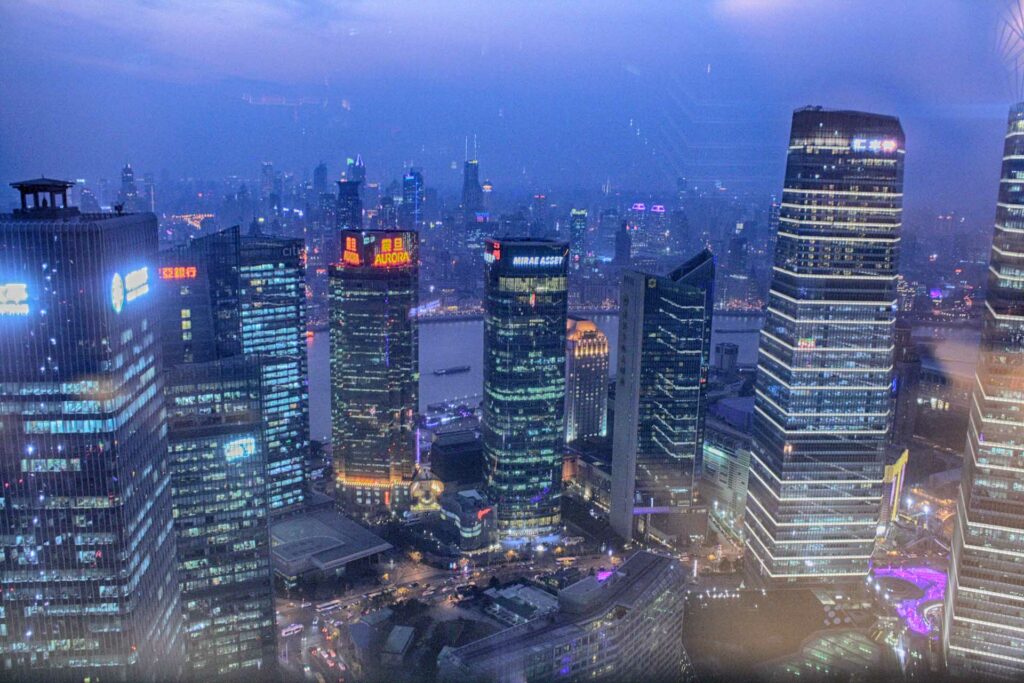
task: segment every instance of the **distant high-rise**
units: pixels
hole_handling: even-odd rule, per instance
[[[347,176],[349,181],[361,183],[365,183],[366,177],[366,168],[360,153],[354,158],[347,159]]]
[[[331,420],[335,465],[335,493],[338,506],[345,511],[374,521],[406,506],[409,486],[416,466],[416,440],[415,419],[418,409],[418,331],[412,312],[418,302],[418,253],[416,232],[407,231],[349,230],[341,232],[344,247],[341,262],[330,269]]]
[[[402,202],[399,208],[399,225],[401,229],[406,230],[419,231],[423,223],[423,205],[425,197],[425,191],[423,178],[421,170],[416,168],[410,168],[403,177],[402,188]]]
[[[136,212],[143,208],[140,204],[138,189],[135,179],[134,172],[130,163],[123,167],[121,175],[121,185],[119,190],[117,203],[122,206],[122,210],[126,212]]]
[[[611,527],[626,540],[639,536],[671,544],[686,544],[691,526],[687,522],[688,513],[693,509],[697,470],[704,437],[705,394],[709,362],[713,304],[714,260],[706,249],[663,277],[631,270],[624,273],[620,293],[619,352],[617,362],[613,448]]]
[[[337,208],[336,212],[337,228],[342,229],[360,229],[363,225],[363,207],[360,195],[360,180],[343,180],[337,181],[338,189]]]
[[[970,681],[998,677],[1010,679],[1024,679],[1024,416],[1024,288],[1024,183],[1024,102],[1011,107],[1005,140],[980,349],[951,554],[949,587],[945,607],[943,642],[949,671]]]
[[[469,223],[475,221],[475,214],[484,210],[483,201],[483,191],[479,179],[479,168],[477,159],[465,161],[461,206],[465,222]]]
[[[747,553],[751,569],[770,582],[861,581],[868,571],[880,512],[892,401],[893,363],[893,327],[895,323],[897,262],[902,206],[904,146],[903,131],[896,117],[809,107],[794,112],[769,300],[760,342],[750,481],[745,518]]]
[[[621,267],[628,267],[631,261],[632,245],[631,233],[627,222],[622,221],[614,237],[614,264]]]
[[[151,214],[82,214],[67,205],[66,191],[73,183],[42,178],[13,185],[22,195],[21,209],[0,217],[0,475],[4,485],[0,497],[0,667],[4,678],[51,680],[157,680],[177,677],[182,657],[179,595],[174,564],[175,551],[156,300],[152,291],[158,244],[157,219]]]
[[[263,435],[261,379],[258,359],[234,358],[177,366],[167,371],[166,398],[171,478],[188,679],[244,674],[269,678],[276,666],[275,616],[268,521],[269,509],[266,451]]]
[[[581,439],[603,437],[607,435],[608,392],[609,374],[609,345],[607,337],[592,321],[570,316],[567,321],[565,432],[566,444]]]
[[[586,254],[586,238],[588,213],[586,209],[572,209],[570,212],[569,231],[570,239],[570,258],[573,263],[577,264],[585,258]]]
[[[305,495],[304,458],[309,446],[308,389],[304,249],[303,240],[241,234],[237,226],[162,252],[159,272],[165,299],[162,321],[162,338],[168,365],[214,360],[240,355],[261,357],[262,384],[271,508],[274,512],[302,505]]]
[[[317,202],[320,195],[328,192],[328,172],[326,164],[322,162],[314,168],[313,183],[313,192]]]
[[[553,535],[560,526],[560,496],[564,424],[568,245],[563,242],[511,238],[485,240],[484,352],[484,391],[482,430],[490,496],[497,507],[498,532],[503,540],[514,543]]]

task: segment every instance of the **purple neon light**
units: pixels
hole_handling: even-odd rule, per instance
[[[932,568],[923,567],[898,567],[878,568],[874,569],[874,577],[896,578],[910,583],[924,592],[921,598],[903,600],[899,602],[896,608],[897,613],[907,624],[911,631],[923,635],[933,635],[934,629],[925,619],[923,615],[923,609],[926,605],[943,599],[947,586],[947,577],[945,573]]]
[[[602,583],[608,579],[615,571],[607,570],[605,571],[598,571],[596,574],[596,578],[599,583]]]

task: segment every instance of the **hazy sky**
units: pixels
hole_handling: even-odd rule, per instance
[[[607,179],[617,188],[672,189],[677,176],[742,188],[776,192],[781,185],[790,111],[807,103],[900,115],[907,135],[907,204],[992,214],[1006,109],[1014,97],[996,43],[1002,0],[672,0],[668,2],[521,0],[483,2],[294,0],[71,0],[0,2],[0,176],[4,182],[37,175],[113,179],[126,159],[140,171],[211,178],[232,174],[255,176],[262,159],[303,175],[322,159],[336,175],[345,156],[363,153],[372,180],[393,177],[409,162],[423,167],[429,184],[455,188],[467,134],[478,136],[482,173],[500,188],[594,188]]]

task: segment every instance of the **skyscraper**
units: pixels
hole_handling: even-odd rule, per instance
[[[360,192],[360,180],[342,180],[337,182],[339,190],[338,194],[336,215],[337,223],[337,228],[359,229],[363,226],[363,207]]]
[[[566,444],[581,439],[603,437],[607,435],[609,365],[609,346],[607,337],[592,321],[570,316],[567,320],[565,431]]]
[[[588,214],[586,209],[571,209],[570,214],[569,230],[570,236],[570,259],[576,265],[586,257],[586,242],[587,222]]]
[[[464,222],[469,223],[475,222],[475,214],[483,210],[483,191],[479,179],[479,168],[477,159],[472,159],[464,162],[464,173],[461,206],[463,212]]]
[[[306,306],[304,276],[304,246],[302,240],[242,235],[236,226],[162,252],[159,274],[167,302],[162,322],[162,337],[168,365],[221,359],[237,355],[260,357],[271,509],[275,512],[301,505],[305,496],[304,458],[309,445],[308,380],[306,346]]]
[[[1005,141],[976,383],[973,397],[952,548],[949,588],[946,598],[943,644],[950,671],[966,679],[1000,677],[1017,680],[1024,676],[1024,479],[1024,423],[1022,419],[1024,379],[1024,291],[1021,287],[1024,257],[1024,102],[1011,107]]]
[[[751,469],[745,521],[747,552],[751,569],[769,582],[818,582],[862,579],[868,571],[881,504],[892,396],[897,260],[901,224],[904,136],[896,117],[809,107],[794,112],[769,300],[760,342]]]
[[[557,241],[505,238],[485,241],[484,386],[482,431],[490,497],[497,507],[498,532],[503,541],[516,542],[548,536],[556,532],[560,523],[560,494],[564,423],[568,244]]]
[[[616,377],[614,434],[613,438],[611,527],[626,540],[639,536],[673,545],[685,545],[694,531],[687,514],[693,509],[698,465],[703,442],[707,374],[710,361],[710,341],[713,306],[714,260],[706,249],[663,277],[631,270],[624,273],[620,293],[619,351]]]
[[[245,674],[269,677],[276,666],[275,615],[270,551],[267,465],[263,429],[259,360],[240,357],[177,366],[167,371],[166,396],[171,483],[177,541],[177,560],[183,616],[188,679]]]
[[[12,185],[22,194],[21,210],[0,217],[0,476],[0,585],[4,589],[0,616],[0,669],[10,678],[155,680],[174,677],[181,663],[180,606],[174,564],[175,551],[156,302],[151,290],[158,246],[157,219],[151,214],[82,214],[67,206],[66,191],[73,183],[42,178]]]
[[[410,168],[403,177],[402,190],[402,203],[399,207],[399,226],[404,230],[419,231],[423,223],[423,204],[425,196],[424,182],[421,170],[417,168]]]
[[[411,313],[418,301],[418,254],[416,233],[404,231],[348,230],[341,232],[344,249],[341,262],[330,269],[331,418],[335,463],[335,489],[337,504],[345,512],[375,520],[405,506],[416,463],[415,418],[418,408],[418,330]]]

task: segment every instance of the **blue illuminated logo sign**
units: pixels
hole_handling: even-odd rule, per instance
[[[515,256],[512,260],[513,267],[541,267],[560,266],[563,260],[564,256]]]
[[[0,284],[0,315],[12,315],[25,316],[29,314],[28,293],[28,289],[26,283],[8,283],[6,284]]]
[[[880,139],[854,138],[851,142],[851,149],[856,152],[891,153],[896,151],[898,147],[897,141],[893,139]]]
[[[116,313],[120,313],[125,302],[125,287],[123,278],[119,273],[115,273],[112,279],[110,293],[112,306]]]
[[[223,447],[224,455],[227,462],[231,462],[248,458],[255,454],[256,448],[256,442],[254,437],[241,437],[225,443]]]
[[[132,271],[122,277],[120,273],[115,273],[112,278],[110,293],[112,307],[116,313],[120,313],[126,303],[134,301],[149,291],[149,278],[148,267],[143,267]]]

